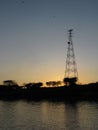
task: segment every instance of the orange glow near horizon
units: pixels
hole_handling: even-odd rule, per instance
[[[45,72],[42,74],[38,73],[38,75],[34,75],[30,74],[32,75],[28,74],[24,74],[23,76],[16,77],[16,75],[13,79],[12,77],[14,76],[9,76],[12,78],[8,78],[7,76],[7,78],[2,80],[1,83],[1,85],[4,80],[10,80],[8,79],[12,80],[15,80],[19,85],[23,85],[24,83],[35,82],[43,82],[44,86],[46,86],[46,84],[45,83],[49,81],[63,81],[64,75],[64,73],[55,73],[51,74],[50,72],[50,75],[47,71],[45,74]],[[84,84],[90,83],[93,82],[97,82],[97,79],[93,80],[94,78],[92,74],[92,78],[88,73],[88,75],[84,73],[81,73],[81,76],[79,73],[79,83]]]

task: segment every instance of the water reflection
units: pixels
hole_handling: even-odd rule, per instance
[[[75,103],[71,103],[73,104],[68,103],[70,104],[66,104],[65,107],[65,124],[66,130],[81,130],[79,122],[79,118],[77,104]]]
[[[62,101],[58,102],[60,101],[51,102],[53,101],[42,101],[36,102],[32,101],[28,102],[24,101],[8,102],[0,101],[0,129],[3,130],[21,130],[19,129],[28,130],[98,130],[98,103],[89,102],[85,102],[69,103]]]
[[[81,126],[83,130],[91,130],[89,129],[94,130],[98,130],[98,101],[97,103],[95,102],[81,102],[83,103],[79,103],[78,106],[79,121],[80,125]]]
[[[4,101],[0,102],[0,111],[1,109],[0,114],[0,121],[1,129],[4,130],[9,130],[9,128],[13,128],[13,130],[15,125],[16,119],[15,115],[16,111],[16,102],[10,102],[8,101],[4,102],[6,101],[2,102]]]

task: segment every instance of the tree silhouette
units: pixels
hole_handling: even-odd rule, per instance
[[[3,85],[7,87],[7,88],[14,89],[20,88],[19,87],[19,85],[13,80],[5,80],[4,82],[3,80]]]
[[[46,81],[46,85],[50,87],[51,85],[51,81],[47,82]]]
[[[59,86],[63,83],[60,81],[58,81],[56,82],[57,86]]]
[[[25,86],[27,89],[37,89],[41,87],[42,85],[43,87],[43,83],[41,82],[37,82],[39,83],[26,83]]]
[[[50,87],[50,86],[55,87],[59,87],[57,86],[61,85],[61,81],[48,81],[50,82],[46,82],[46,85]]]

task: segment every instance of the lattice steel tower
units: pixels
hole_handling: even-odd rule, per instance
[[[77,82],[78,78],[77,65],[75,59],[75,55],[73,45],[72,37],[72,33],[73,29],[69,29],[71,30],[68,30],[68,46],[67,53],[66,64],[65,77],[67,79],[76,79]]]

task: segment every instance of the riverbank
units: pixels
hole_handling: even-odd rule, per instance
[[[64,86],[60,87],[56,87],[46,88],[47,87],[40,88],[26,89],[16,88],[18,89],[12,88],[8,89],[10,88],[3,89],[3,86],[2,89],[0,87],[0,99],[6,99],[11,100],[9,99],[13,100],[22,99],[32,100],[36,100],[49,99],[49,100],[54,99],[60,99],[64,100],[63,99],[67,101],[68,100],[98,100],[98,84],[94,85],[96,84],[92,84],[88,85],[78,85],[66,87]]]

